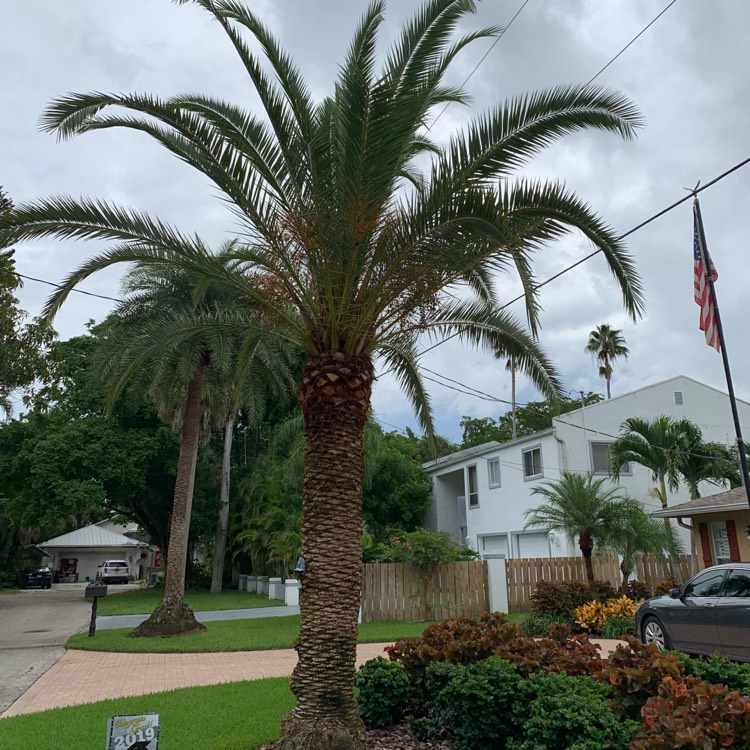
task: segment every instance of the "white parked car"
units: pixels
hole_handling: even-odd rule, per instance
[[[123,560],[106,560],[98,569],[98,577],[102,582],[107,584],[122,583],[128,583],[130,577],[130,573],[128,563]]]

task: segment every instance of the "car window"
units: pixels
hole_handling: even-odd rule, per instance
[[[731,572],[726,584],[724,596],[731,597],[750,597],[750,572],[746,571],[736,570]]]
[[[684,597],[712,597],[719,596],[725,573],[723,570],[701,574],[691,581],[687,586],[684,593]]]

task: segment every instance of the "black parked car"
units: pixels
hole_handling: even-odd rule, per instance
[[[681,587],[672,589],[668,595],[649,599],[640,606],[636,614],[636,632],[644,643],[654,643],[661,649],[675,649],[694,654],[709,655],[715,652],[734,660],[750,662],[750,563],[733,563],[707,568]]]
[[[18,572],[17,576],[19,588],[26,588],[34,586],[38,586],[41,588],[51,589],[52,583],[52,572],[50,568],[46,567],[39,567],[35,568],[27,567]]]

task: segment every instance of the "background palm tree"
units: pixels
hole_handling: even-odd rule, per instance
[[[599,541],[600,550],[613,552],[621,558],[620,569],[622,573],[622,593],[626,592],[628,580],[635,569],[636,559],[639,554],[651,554],[663,559],[676,557],[684,552],[684,548],[675,529],[649,517],[642,504],[635,500],[627,499],[619,508],[611,524],[606,527]]]
[[[627,358],[629,351],[627,347],[621,330],[611,328],[608,324],[601,324],[591,331],[585,350],[591,353],[600,364],[599,375],[606,380],[607,398],[611,398],[611,390],[612,362],[620,357]]]
[[[204,629],[184,600],[185,573],[195,474],[199,442],[210,434],[213,415],[226,424],[228,400],[233,411],[242,384],[252,364],[259,359],[269,382],[279,381],[285,372],[283,359],[273,356],[274,350],[263,347],[260,337],[250,335],[251,316],[226,288],[204,283],[202,279],[175,266],[157,266],[138,264],[123,280],[125,299],[117,307],[108,327],[109,357],[104,369],[110,407],[131,378],[136,378],[151,395],[163,420],[173,423],[181,436],[168,548],[164,598],[149,618],[130,634],[134,636],[170,635]],[[255,403],[262,398],[256,392]]]
[[[606,478],[595,479],[589,474],[563,472],[559,481],[546,482],[532,489],[532,494],[541,496],[546,501],[525,513],[527,520],[524,528],[541,527],[564,534],[573,543],[577,542],[583,556],[588,584],[593,587],[595,580],[592,561],[593,549],[602,543],[628,502],[616,487],[604,487],[610,481]]]
[[[507,360],[505,370],[511,373],[511,407],[512,429],[512,438],[514,441],[517,437],[517,426],[516,403],[516,372],[517,366],[514,358],[512,356]]]
[[[657,483],[654,493],[663,508],[667,508],[668,500],[667,488],[674,492],[679,486],[682,456],[686,446],[685,434],[681,431],[677,420],[663,414],[650,421],[639,417],[628,418],[621,427],[621,436],[610,445],[610,473],[616,480],[627,463],[636,463],[651,470],[653,480]],[[665,519],[666,525],[670,521]]]
[[[468,101],[465,93],[446,82],[446,74],[459,52],[476,40],[497,35],[499,28],[483,29],[455,37],[460,25],[475,9],[472,0],[429,0],[404,28],[377,71],[377,42],[385,5],[377,0],[369,7],[355,33],[330,96],[315,104],[299,70],[255,14],[236,0],[196,0],[228,36],[250,78],[264,111],[261,119],[214,97],[191,94],[165,99],[144,95],[73,94],[56,100],[45,114],[45,126],[63,137],[101,128],[124,127],[143,131],[215,182],[242,222],[246,246],[229,252],[240,274],[206,256],[199,241],[145,215],[94,201],[55,199],[20,206],[0,221],[0,242],[42,236],[95,237],[115,244],[69,276],[55,300],[57,306],[79,280],[115,262],[142,259],[158,264],[175,263],[222,281],[264,308],[267,319],[284,326],[288,339],[307,354],[297,391],[307,432],[302,533],[307,572],[300,599],[299,659],[292,680],[297,706],[282,724],[281,746],[361,748],[365,732],[353,696],[357,617],[360,601],[362,517],[362,434],[369,413],[376,363],[391,371],[413,403],[423,430],[432,431],[431,405],[419,372],[419,338],[454,336],[489,352],[506,351],[545,395],[561,391],[554,369],[535,339],[539,316],[531,253],[576,228],[601,250],[621,291],[625,308],[635,318],[643,308],[641,290],[632,261],[615,235],[586,204],[559,183],[504,179],[549,145],[570,133],[596,128],[630,139],[642,120],[627,98],[598,86],[561,86],[511,100],[476,118],[444,146],[433,141],[428,126],[434,108]],[[502,310],[493,277],[498,272],[515,271],[524,287],[529,330]],[[245,39],[245,32],[255,39],[274,75],[270,77]]]

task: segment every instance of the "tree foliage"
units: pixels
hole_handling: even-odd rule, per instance
[[[551,428],[555,417],[581,408],[581,400],[567,396],[561,396],[556,399],[528,403],[517,408],[516,413],[518,438]],[[506,412],[496,419],[491,417],[477,418],[463,416],[460,423],[463,433],[461,448],[467,448],[493,441],[504,443],[512,440],[513,424],[511,412]],[[586,393],[582,402],[586,407],[604,400],[600,394]]]

